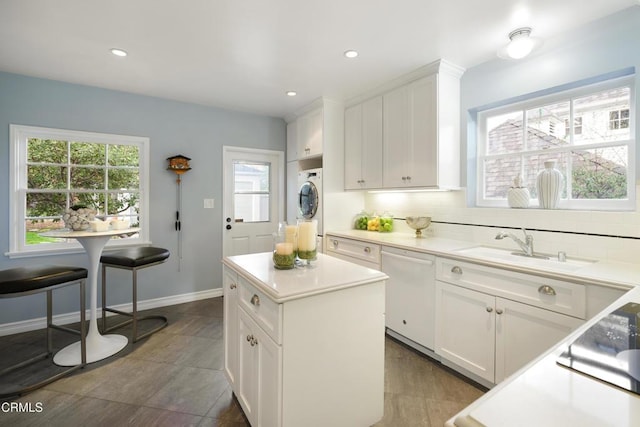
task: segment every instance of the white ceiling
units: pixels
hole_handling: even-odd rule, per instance
[[[511,30],[524,25],[533,27],[533,36],[547,39],[638,3],[636,0],[251,0],[0,0],[0,70],[15,73],[130,92],[218,107],[282,117],[322,96],[339,99],[348,99],[439,58],[444,58],[465,68],[496,58],[496,50],[508,41],[507,35]],[[357,49],[361,56],[348,61],[342,54],[346,49]],[[115,57],[109,51],[113,46],[129,51],[126,58]],[[298,97],[286,97],[287,90],[297,90]]]

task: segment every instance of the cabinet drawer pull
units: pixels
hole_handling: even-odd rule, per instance
[[[538,288],[538,292],[542,294],[547,295],[555,296],[556,294],[556,292],[554,288],[548,285],[543,285]]]
[[[257,306],[261,305],[260,304],[260,299],[258,295],[254,294],[251,299],[250,301],[252,305]]]
[[[493,308],[491,307],[486,307],[486,311],[489,313],[491,313],[493,310]]]
[[[230,285],[230,289],[236,289],[237,285],[235,283],[231,283]]]
[[[503,310],[501,309],[496,309],[496,313],[499,315],[503,314]]]
[[[455,274],[462,274],[463,272],[460,266],[455,266],[451,268],[451,272]]]
[[[367,254],[369,254],[371,252],[371,248],[367,246],[367,247],[364,248],[364,252]]]

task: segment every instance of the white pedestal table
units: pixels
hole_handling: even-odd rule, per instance
[[[139,228],[122,229],[95,232],[91,231],[54,230],[41,233],[41,236],[59,238],[72,238],[78,240],[85,250],[89,260],[88,277],[87,281],[90,289],[90,321],[86,340],[87,364],[102,360],[119,352],[129,343],[126,336],[114,334],[102,335],[98,332],[97,321],[97,280],[102,252],[108,241],[114,236],[139,232]],[[60,366],[74,366],[81,363],[81,343],[78,341],[60,350],[54,357],[54,363]]]

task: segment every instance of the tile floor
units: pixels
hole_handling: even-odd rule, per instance
[[[222,297],[149,310],[169,317],[169,326],[154,335],[127,347],[118,354],[106,360],[89,365],[84,369],[15,400],[32,412],[0,411],[0,425],[25,426],[190,426],[249,426],[247,421],[232,393],[223,372],[222,311]],[[484,390],[464,380],[458,375],[388,337],[386,343],[384,417],[375,427],[442,426],[446,420],[483,394]],[[44,340],[44,331],[35,331],[0,338],[0,362],[3,366],[41,350]],[[54,344],[57,349],[76,340],[73,336],[54,331]],[[47,373],[59,369],[46,360],[35,365],[31,373]],[[0,379],[0,392],[19,379],[8,375]],[[114,333],[129,334],[128,329],[124,328]],[[151,328],[153,320],[146,323]]]

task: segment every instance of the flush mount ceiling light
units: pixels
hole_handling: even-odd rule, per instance
[[[510,42],[505,46],[498,50],[498,56],[505,59],[519,59],[523,58],[533,51],[536,48],[541,45],[541,40],[530,36],[532,29],[529,27],[523,27],[512,31],[509,35]]]
[[[292,97],[296,96],[297,94],[297,92],[295,91],[287,91],[286,94],[287,96]]]
[[[344,56],[347,58],[356,58],[359,54],[357,51],[353,50],[348,50],[344,52]]]
[[[121,49],[116,48],[112,48],[110,51],[112,54],[120,57],[124,57],[127,56],[127,52]]]

